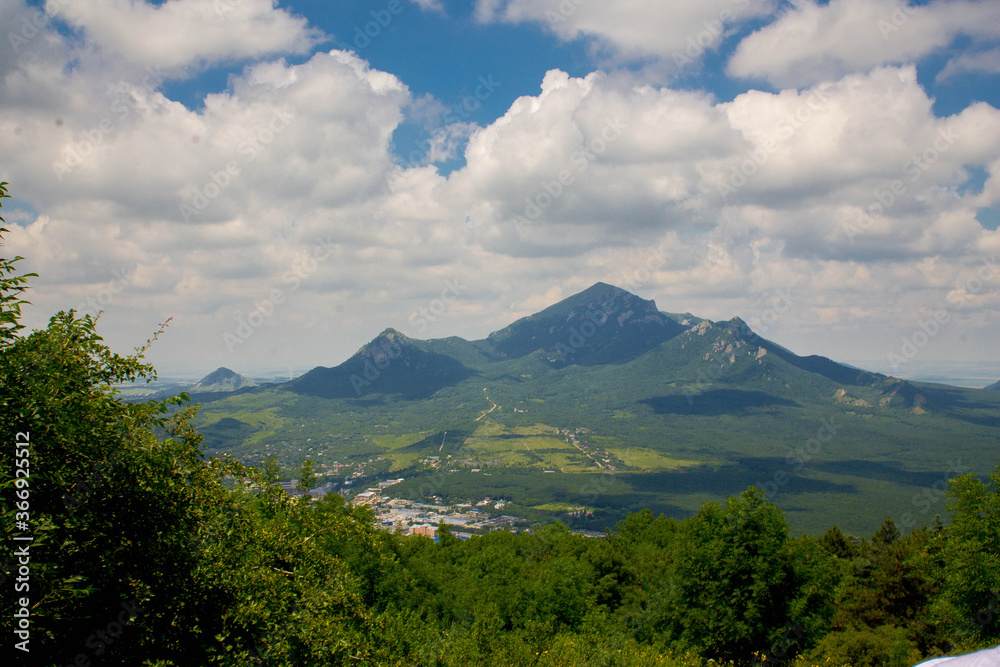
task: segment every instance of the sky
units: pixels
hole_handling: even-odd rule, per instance
[[[1000,365],[1000,4],[994,0],[829,0],[343,0],[336,2],[249,0],[0,0],[0,180],[10,182],[2,257],[25,256],[19,268],[36,273],[24,313],[28,327],[44,327],[52,313],[69,309],[100,316],[98,329],[112,348],[126,354],[170,323],[145,356],[163,373],[206,373],[221,365],[246,374],[289,373],[339,364],[388,326],[420,340],[456,335],[475,340],[603,280],[655,301],[660,309],[724,321],[738,315],[760,334],[800,354],[819,354],[900,375],[930,361]]]

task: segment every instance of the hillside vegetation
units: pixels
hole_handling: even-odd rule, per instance
[[[921,657],[991,645],[1000,640],[1000,465],[986,482],[969,474],[956,477],[947,485],[952,513],[948,526],[938,523],[902,534],[889,519],[868,539],[852,539],[833,527],[820,537],[793,536],[782,512],[757,488],[746,489],[720,503],[706,503],[682,521],[641,510],[625,518],[603,539],[580,538],[558,523],[527,534],[496,533],[461,541],[443,529],[439,542],[378,531],[366,510],[345,506],[338,495],[315,503],[286,496],[275,484],[281,473],[270,458],[258,470],[226,457],[207,458],[184,398],[135,404],[122,401],[112,386],[156,376],[141,354],[120,357],[103,344],[93,319],[66,312],[55,315],[46,329],[25,334],[18,321],[27,277],[15,275],[15,260],[0,260],[0,431],[5,441],[2,519],[8,538],[32,537],[20,556],[5,561],[3,608],[7,641],[21,645],[23,662],[42,665],[265,665],[273,667],[350,665],[495,665],[692,666],[712,664],[911,665]]]

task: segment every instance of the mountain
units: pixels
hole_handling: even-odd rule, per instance
[[[258,386],[252,380],[225,367],[221,367],[204,377],[189,390],[191,393],[232,392],[248,387],[253,387]]]
[[[390,328],[385,330],[346,361],[334,368],[318,367],[284,386],[287,391],[322,398],[358,398],[367,394],[378,393],[396,394],[411,399],[428,397],[444,387],[470,377],[474,372],[452,357],[427,350],[396,330]]]
[[[1000,381],[997,382],[986,387],[985,388],[985,389],[990,390],[995,390],[1000,391]]]
[[[660,312],[653,301],[645,300],[622,289],[602,283],[597,284],[538,313],[521,319],[501,330],[490,334],[486,341],[499,358],[516,358],[539,352],[553,366],[563,366],[571,364],[594,365],[627,361],[682,333],[686,327]]]
[[[252,464],[275,452],[289,466],[305,455],[338,472],[326,480],[353,488],[390,478],[406,480],[392,487],[394,494],[423,499],[435,496],[453,503],[500,497],[509,503],[505,510],[537,521],[558,517],[579,527],[602,528],[643,507],[681,518],[697,510],[705,499],[721,500],[754,484],[764,489],[797,530],[825,529],[834,524],[857,534],[869,534],[891,513],[906,528],[932,521],[935,513],[945,514],[944,482],[960,473],[992,471],[1000,445],[1000,392],[909,382],[845,365],[821,356],[801,356],[757,334],[740,318],[720,321],[660,311],[655,303],[613,286],[601,283],[475,341],[453,337],[420,341],[388,328],[338,366],[316,368],[292,381],[203,399],[197,424],[210,451],[230,453]],[[587,508],[583,517],[559,512],[562,507]]]

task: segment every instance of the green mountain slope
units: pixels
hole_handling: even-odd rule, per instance
[[[331,483],[344,484],[350,471],[352,488],[387,477],[406,478],[393,492],[414,497],[436,496],[455,502],[499,497],[511,501],[511,511],[536,519],[558,518],[597,529],[643,507],[686,517],[708,499],[719,500],[753,485],[764,488],[796,528],[823,530],[836,523],[859,534],[873,531],[890,512],[904,528],[931,522],[943,510],[943,481],[964,471],[985,474],[995,465],[1000,443],[1000,392],[913,383],[839,364],[822,356],[801,357],[755,334],[743,321],[712,322],[691,316],[659,313],[654,304],[614,287],[600,284],[478,341],[450,338],[419,342],[388,329],[338,367],[316,369],[285,385],[259,387],[203,403],[200,425],[212,450],[230,452],[252,463],[273,452],[289,464],[304,456],[329,466]],[[566,506],[585,507],[591,513],[569,518],[543,508]]]

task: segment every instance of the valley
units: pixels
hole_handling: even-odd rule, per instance
[[[653,302],[601,283],[477,342],[454,338],[419,341],[389,329],[336,368],[319,367],[288,383],[193,395],[202,404],[196,423],[210,453],[229,453],[252,465],[273,453],[288,468],[304,458],[316,460],[326,472],[346,466],[362,471],[353,479],[333,472],[323,475],[332,488],[349,494],[386,478],[404,478],[393,493],[416,502],[435,494],[448,503],[470,502],[487,495],[509,503],[504,512],[537,522],[561,519],[572,527],[600,530],[645,507],[675,517],[690,516],[707,500],[719,500],[757,485],[784,511],[794,530],[818,534],[834,524],[853,534],[869,534],[890,514],[902,528],[918,527],[945,513],[945,481],[964,472],[985,475],[996,463],[1000,445],[1000,392],[903,381],[815,357],[801,357],[757,335],[740,319],[714,323],[688,314],[661,313]]]

